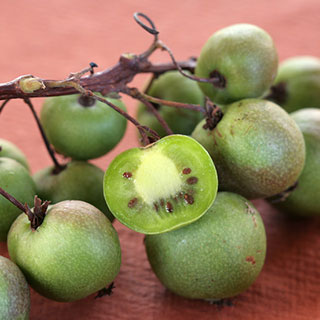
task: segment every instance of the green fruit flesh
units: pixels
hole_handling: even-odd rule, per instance
[[[279,203],[277,206],[283,210],[296,215],[307,216],[320,216],[320,109],[304,109],[291,114],[293,119],[294,119],[300,128],[304,136],[306,147],[306,159],[304,168],[299,178],[297,187],[284,202]]]
[[[266,237],[263,222],[259,214],[252,204],[244,198],[236,194],[220,192],[214,203],[204,216],[195,222],[178,230],[158,235],[147,235],[145,241],[146,249],[149,261],[154,272],[165,287],[177,294],[187,298],[198,299],[220,299],[232,297],[246,290],[255,281],[263,266],[266,252]]]
[[[108,208],[104,199],[103,190],[103,181],[104,173],[101,169],[94,165],[83,161],[73,161],[67,164],[67,168],[58,173],[53,173],[55,167],[48,167],[37,172],[33,177],[36,184],[37,195],[43,200],[50,200],[52,204],[54,204],[64,200],[81,200],[91,204],[103,212],[108,217],[111,222],[115,219]]]
[[[65,96],[50,98],[45,101],[41,113],[41,122],[50,142],[55,148],[57,152],[77,160],[86,160],[96,158],[105,154],[117,145],[123,136],[126,129],[126,119],[118,113],[102,102],[96,102],[92,105],[87,107],[81,105],[78,101],[80,95]],[[121,100],[112,99],[108,98],[108,101],[125,111],[126,109]]]
[[[20,215],[11,227],[8,237],[8,250],[11,258],[22,270],[32,288],[47,298],[64,302],[77,300],[85,297],[101,289],[113,281],[119,271],[121,260],[120,246],[117,234],[111,223],[98,209],[87,203],[80,201],[64,201],[52,206],[49,210],[43,222],[35,231],[31,229],[29,220],[25,214]]]
[[[201,89],[210,99],[216,103],[230,103],[242,99],[260,97],[272,84],[276,75],[278,63],[277,53],[273,42],[270,36],[263,30],[256,26],[248,24],[237,24],[220,30],[212,35],[203,47],[196,66],[195,75],[204,78],[210,78],[217,74],[224,79],[224,84],[216,85],[198,82]]]
[[[26,168],[16,161],[10,158],[0,157],[0,187],[14,197],[23,204],[27,203],[29,206],[33,206],[33,200],[36,193],[35,185],[30,175]],[[7,199],[0,195],[0,241],[6,241],[8,232],[11,225],[16,218],[21,214],[21,210],[19,209],[10,202]]]
[[[215,167],[208,153],[192,138],[180,135],[170,135],[145,148],[133,148],[122,153],[113,160],[105,174],[104,191],[106,201],[111,211],[118,220],[132,229],[139,232],[149,234],[164,232],[178,228],[199,218],[210,206],[214,200],[217,190],[217,179]]]
[[[20,320],[29,319],[30,303],[30,297],[29,288],[27,283],[22,273],[16,265],[8,259],[4,257],[0,256],[0,319],[7,320]]]
[[[15,145],[9,141],[8,140],[0,139],[0,157],[5,157],[10,158],[15,160],[24,166],[28,171],[30,170],[28,162],[26,157],[22,151]]]
[[[183,76],[177,71],[171,71],[164,74],[155,79],[147,93],[149,95],[158,98],[166,100],[198,105],[203,105],[204,101],[204,97],[196,82],[189,79]],[[204,117],[201,113],[196,111],[171,107],[163,105],[155,105],[159,113],[169,126],[174,133],[190,135],[196,124]],[[162,137],[167,134],[154,115],[144,104],[140,103],[138,107],[137,119],[140,123],[149,127],[157,132]]]
[[[279,67],[278,74],[275,81],[275,85],[283,84],[285,87],[285,93],[284,100],[278,103],[288,112],[292,112],[302,108],[320,108],[320,58],[309,56],[298,56],[286,60],[281,63]]]
[[[304,140],[301,131],[294,121],[282,108],[271,102],[257,99],[247,99],[232,104],[227,107],[222,119],[213,131],[203,129],[204,122],[200,122],[192,134],[194,138],[204,146],[212,157],[218,172],[219,182],[219,189],[238,193],[249,199],[268,197],[284,191],[296,182],[304,166],[305,152]]]

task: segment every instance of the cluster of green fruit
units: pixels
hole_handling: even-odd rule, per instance
[[[35,201],[34,212],[44,219],[35,228],[25,215],[4,198],[0,198],[0,241],[8,240],[8,248],[11,259],[19,266],[30,285],[43,296],[60,301],[71,301],[82,298],[102,288],[114,279],[120,269],[121,253],[117,234],[107,217],[112,221],[114,215],[119,221],[135,231],[146,234],[145,243],[147,254],[153,270],[163,284],[175,293],[188,298],[216,300],[231,297],[244,291],[254,282],[263,267],[266,250],[266,237],[263,222],[258,212],[248,199],[279,197],[299,181],[297,186],[280,206],[288,211],[304,215],[320,215],[320,111],[319,107],[320,95],[320,60],[312,57],[295,58],[283,63],[278,70],[278,58],[272,39],[267,33],[256,26],[240,24],[217,31],[203,47],[195,72],[195,76],[215,81],[197,83],[174,71],[163,74],[152,82],[147,93],[157,98],[190,104],[205,105],[204,95],[220,106],[224,115],[213,129],[199,112],[153,104],[175,134],[168,136],[144,105],[139,105],[137,117],[140,123],[157,131],[164,138],[145,147],[126,150],[114,159],[105,173],[87,161],[105,154],[119,142],[126,128],[126,120],[114,111],[88,97],[68,96],[47,99],[41,113],[41,121],[47,136],[56,151],[73,159],[62,168],[50,167],[36,173],[32,179],[25,159],[16,148],[4,140],[0,140],[0,187],[31,208],[34,194],[54,204],[47,209]],[[10,314],[9,319],[17,318],[12,309],[12,301],[19,298],[13,292],[21,292],[20,287],[27,287],[23,277],[12,263],[3,258],[4,267],[0,271],[0,302],[0,315]],[[28,314],[29,303],[21,302],[20,316]],[[126,110],[120,99],[111,99],[112,103]],[[24,292],[22,299],[28,299],[28,289]],[[286,112],[303,108],[291,115]]]

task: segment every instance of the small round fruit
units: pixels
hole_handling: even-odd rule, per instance
[[[204,46],[198,59],[195,72],[196,76],[204,78],[210,78],[214,77],[221,80],[216,84],[202,83],[198,83],[203,92],[214,102],[223,104],[230,103],[245,98],[251,98],[260,97],[272,84],[275,78],[277,72],[278,60],[277,53],[272,39],[268,33],[256,26],[248,24],[235,24],[218,31],[211,36]]]
[[[280,107],[270,101],[255,99],[246,99],[234,103],[226,107],[223,117],[213,130],[203,128],[204,122],[200,122],[191,135],[205,147],[211,156],[217,169],[219,180],[219,190],[235,192],[249,199],[268,197],[282,192],[293,185],[298,179],[304,166],[305,154],[305,148],[303,136],[295,121]]]
[[[24,154],[16,145],[9,141],[4,139],[0,139],[0,157],[5,157],[13,159],[22,164],[28,171],[30,170],[28,162],[26,157]]]
[[[172,71],[164,73],[154,80],[150,88],[147,92],[148,95],[161,99],[197,105],[203,105],[204,101],[204,97],[196,82],[189,79],[180,74],[178,71]],[[189,135],[197,124],[203,117],[201,113],[193,110],[183,109],[166,106],[152,103],[155,107],[174,133]],[[167,134],[154,115],[144,104],[140,103],[138,108],[137,119],[140,123],[149,127],[157,132],[162,137]]]
[[[75,201],[63,201],[50,207],[42,223],[36,230],[32,230],[27,215],[21,214],[13,224],[8,235],[8,250],[11,258],[21,269],[32,288],[45,297],[58,301],[65,302],[81,299],[101,289],[113,281],[119,271],[121,260],[121,254],[119,240],[116,232],[109,220],[95,207],[85,202]]]
[[[104,193],[106,201],[110,210],[119,221],[135,231],[147,234],[153,234],[160,233],[175,229],[199,219],[211,205],[215,198],[217,190],[217,177],[214,165],[208,153],[197,141],[189,137],[181,135],[170,135],[144,148],[136,148],[130,149],[118,155],[111,163],[105,174],[104,183]]]
[[[24,276],[20,270],[13,262],[6,258],[0,255],[0,319],[7,320],[25,320],[29,319],[30,303],[30,294],[28,285]]]
[[[263,222],[258,212],[250,202],[236,194],[224,192],[218,194],[214,203],[204,216],[195,222],[178,230],[158,235],[146,235],[145,244],[148,258],[152,268],[156,275],[165,287],[183,297],[195,299],[220,299],[232,297],[248,289],[257,278],[263,266],[266,252],[266,237]]]
[[[279,104],[288,112],[292,112],[302,108],[320,108],[320,58],[309,56],[298,56],[286,60],[281,63],[279,67],[278,74],[275,80],[275,86],[282,86],[284,91],[283,96],[275,97],[275,101]]]
[[[91,204],[103,212],[108,217],[111,222],[115,219],[109,210],[104,199],[103,190],[103,184],[104,172],[96,166],[87,162],[81,161],[73,161],[68,163],[66,168],[56,174],[54,167],[47,167],[34,174],[33,178],[36,184],[36,191],[40,199],[47,200],[54,204],[64,200],[79,200],[87,202]]]
[[[306,159],[304,168],[299,178],[297,186],[290,194],[288,198],[283,202],[278,203],[277,206],[283,210],[296,215],[307,216],[320,216],[320,109],[313,109],[302,109],[291,114],[292,118],[296,121],[302,132],[305,140],[306,150]]]
[[[46,99],[41,112],[41,123],[50,142],[59,153],[77,160],[86,160],[96,158],[105,154],[117,145],[123,136],[125,131],[127,122],[125,118],[104,103],[90,99],[81,99],[82,97],[78,95],[70,95],[68,96],[55,97]],[[108,98],[109,101],[125,111],[126,109],[121,100]]]
[[[26,203],[29,205],[33,205],[33,200],[36,193],[35,189],[35,185],[29,173],[26,168],[16,161],[12,159],[4,157],[0,157],[0,187],[20,201],[22,204]],[[8,232],[11,225],[21,212],[21,211],[10,202],[6,199],[0,195],[0,241],[6,241]]]

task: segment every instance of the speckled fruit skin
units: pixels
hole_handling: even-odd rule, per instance
[[[304,166],[305,154],[305,148],[303,136],[295,121],[279,106],[269,101],[256,99],[245,99],[228,106],[223,117],[213,131],[202,129],[204,123],[200,122],[191,135],[204,146],[212,157],[218,172],[219,184],[219,190],[235,192],[249,199],[269,197],[285,190],[296,182]]]
[[[268,33],[256,26],[248,24],[235,24],[218,31],[211,36],[203,47],[197,63],[195,72],[196,76],[204,78],[211,78],[210,74],[214,71],[218,72],[226,79],[226,86],[222,88],[206,83],[198,83],[203,92],[214,102],[223,104],[230,103],[245,98],[253,98],[260,97],[270,87],[274,80],[277,72],[278,60],[277,53],[272,39]]]
[[[202,92],[199,88],[196,82],[189,79],[183,76],[177,71],[169,71],[154,80],[147,94],[157,98],[179,102],[199,105],[203,105],[204,101],[204,96]],[[180,109],[163,105],[158,105],[158,111],[165,121],[167,122],[173,133],[189,135],[197,124],[203,117],[201,113],[196,111],[184,109]],[[144,104],[140,103],[138,107],[137,115],[137,119],[140,123],[153,129],[162,137],[167,134],[154,115],[147,108]]]
[[[304,168],[299,178],[297,187],[284,202],[278,203],[277,206],[283,210],[296,215],[307,216],[320,216],[320,109],[313,109],[303,109],[293,113],[291,115],[300,128],[304,136],[306,147],[306,159]]]
[[[11,258],[21,269],[32,288],[42,295],[50,299],[63,302],[78,300],[98,291],[113,281],[119,271],[121,260],[121,254],[119,240],[116,232],[109,220],[99,210],[87,203],[80,201],[64,201],[52,206],[49,210],[42,224],[34,232],[31,228],[29,220],[25,214],[20,215],[13,224],[8,235],[8,250]]]
[[[50,142],[59,153],[77,160],[86,160],[96,158],[105,154],[117,145],[123,136],[126,129],[127,122],[125,118],[102,102],[96,101],[94,105],[87,107],[82,106],[78,101],[79,95],[70,95],[68,96],[54,97],[46,99],[41,112],[41,123]],[[120,108],[126,110],[124,105],[121,100],[112,99],[108,98],[109,101]]]
[[[266,252],[266,237],[263,222],[258,212],[250,202],[238,195],[226,192],[222,192],[217,195],[215,202],[202,218],[191,224],[180,229],[159,235],[146,235],[145,244],[148,258],[154,272],[166,288],[183,297],[195,299],[220,299],[232,297],[246,290],[255,281],[263,266]]]
[[[25,320],[29,319],[30,303],[30,294],[28,285],[26,280],[19,268],[11,261],[4,257],[0,256],[0,319],[7,320]]]
[[[4,157],[0,157],[0,187],[13,196],[22,203],[26,203],[30,206],[32,206],[34,197],[36,193],[35,185],[29,173],[26,168],[16,161],[12,159]],[[22,212],[10,202],[2,196],[0,194],[0,241],[6,241],[8,232],[10,227],[13,222]]]
[[[50,200],[54,204],[64,200],[79,200],[87,202],[91,204],[103,212],[108,217],[111,222],[115,219],[109,210],[104,199],[103,190],[103,184],[104,172],[96,166],[87,162],[81,161],[73,161],[67,164],[67,168],[57,174],[53,174],[54,167],[48,167],[41,170],[34,174],[33,178],[36,184],[37,195],[43,200]]]
[[[309,56],[298,56],[286,60],[281,63],[279,67],[278,74],[275,80],[275,85],[281,83],[285,84],[286,96],[283,103],[279,102],[284,109],[288,112],[292,112],[304,108],[320,108],[320,58]]]
[[[15,160],[21,164],[29,171],[30,171],[29,165],[26,157],[24,154],[16,145],[9,141],[4,139],[0,139],[0,157],[5,157],[10,158]]]

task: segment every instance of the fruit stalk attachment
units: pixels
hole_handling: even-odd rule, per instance
[[[50,203],[50,201],[45,201],[42,203],[41,199],[40,199],[36,196],[35,195],[34,202],[34,207],[33,212],[26,203],[25,205],[24,205],[14,197],[8,193],[2,188],[0,186],[0,194],[4,197],[19,209],[27,215],[29,220],[31,224],[31,229],[35,230],[41,225],[45,217],[47,209]]]

